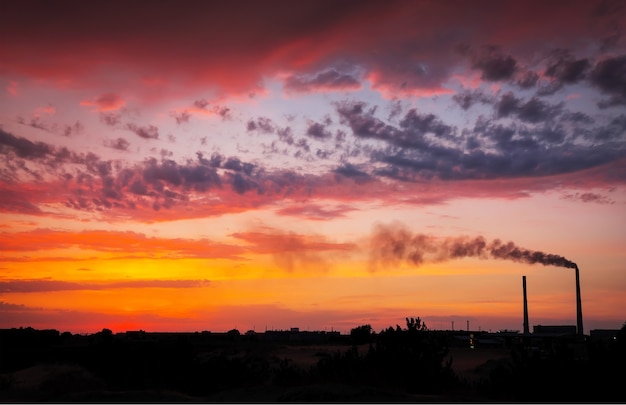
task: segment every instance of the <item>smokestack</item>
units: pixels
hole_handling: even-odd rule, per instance
[[[524,335],[529,334],[529,329],[528,308],[527,297],[526,280],[526,276],[522,276],[523,284],[523,331]]]
[[[579,271],[578,266],[574,265],[575,270],[576,286],[576,299],[577,321],[577,333],[582,336],[584,334],[583,329],[582,313],[581,296],[580,290]]]

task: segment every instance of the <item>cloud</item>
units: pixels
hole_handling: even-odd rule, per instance
[[[351,243],[338,243],[327,241],[324,237],[315,235],[305,235],[288,232],[284,232],[270,228],[263,228],[258,230],[234,233],[229,236],[248,243],[247,249],[254,253],[272,255],[277,266],[288,271],[292,271],[297,268],[314,266],[317,270],[323,270],[329,266],[326,259],[327,253],[344,253],[353,251],[357,246]]]
[[[334,69],[330,69],[311,76],[299,75],[301,76],[290,76],[286,78],[284,86],[286,90],[298,92],[325,91],[354,90],[358,90],[361,86],[360,81],[351,74],[341,73]]]
[[[515,115],[522,121],[532,123],[537,123],[547,121],[556,118],[561,112],[563,107],[562,104],[555,105],[551,105],[535,97],[533,97],[526,102],[514,96],[512,92],[506,92],[496,104],[496,113],[499,118]]]
[[[199,288],[209,286],[209,280],[163,280],[157,279],[149,280],[107,280],[96,282],[83,281],[81,282],[44,279],[31,279],[5,280],[0,281],[0,293],[35,293],[57,291],[92,290],[106,290],[128,288]],[[23,309],[23,306],[14,306],[7,309]]]
[[[489,1],[470,4],[457,4],[413,2],[362,2],[350,0],[340,3],[325,0],[304,6],[271,0],[269,6],[276,12],[266,13],[265,5],[245,2],[246,14],[241,15],[242,3],[204,4],[189,2],[178,8],[167,2],[146,9],[143,5],[115,1],[111,7],[64,4],[44,14],[34,13],[28,5],[12,4],[6,8],[0,30],[2,38],[11,38],[11,46],[2,47],[0,54],[6,76],[47,81],[60,87],[88,89],[94,93],[105,87],[108,91],[84,102],[97,108],[119,108],[119,95],[132,92],[141,102],[167,100],[171,94],[195,95],[200,88],[222,95],[231,94],[245,95],[262,91],[264,77],[285,78],[285,88],[292,92],[357,89],[361,80],[370,80],[371,87],[391,98],[400,94],[427,97],[452,91],[444,85],[466,60],[457,51],[460,43],[479,51],[470,61],[486,81],[506,81],[532,61],[527,49],[533,49],[540,55],[555,49],[570,49],[584,42],[590,50],[601,52],[610,44],[613,51],[619,51],[620,14],[592,12],[596,5],[576,2],[565,9],[559,4],[510,4],[505,7],[494,7]],[[553,63],[555,80],[577,79],[584,57],[574,55],[572,61]],[[74,21],[102,21],[82,30]],[[526,22],[533,20],[532,30]],[[198,52],[209,48],[213,52]],[[163,53],[165,43],[169,52]],[[173,11],[179,18],[171,18]]]
[[[314,220],[318,221],[329,220],[337,218],[344,217],[346,213],[356,210],[355,208],[344,204],[332,207],[330,206],[324,206],[308,203],[310,204],[296,204],[276,210],[277,215],[300,217],[309,220]]]
[[[615,204],[614,200],[606,196],[599,194],[591,192],[586,192],[582,193],[579,192],[575,193],[565,194],[560,198],[567,200],[579,201],[585,203],[589,203],[606,204],[610,205]]]
[[[598,62],[590,73],[589,78],[590,82],[606,94],[611,98],[602,101],[599,105],[606,108],[611,106],[626,105],[626,56],[618,56],[616,57],[610,57]]]
[[[117,111],[125,105],[125,101],[118,95],[114,93],[105,93],[94,99],[81,101],[79,105],[86,106],[90,106],[95,107],[95,111],[98,111],[102,113],[113,111]]]
[[[488,47],[474,56],[473,67],[481,71],[481,78],[488,81],[500,81],[507,80],[513,77],[518,67],[517,62],[512,56],[502,54],[498,48],[494,47]]]
[[[168,150],[159,158],[150,158],[134,163],[103,159],[92,153],[79,153],[43,142],[34,142],[0,130],[0,149],[3,159],[0,177],[6,184],[0,184],[6,193],[0,197],[0,208],[6,212],[27,212],[38,215],[63,207],[95,213],[116,221],[131,217],[146,221],[221,215],[227,212],[240,212],[306,196],[344,200],[359,195],[358,199],[377,198],[380,194],[391,197],[396,182],[420,184],[437,180],[458,181],[565,175],[619,161],[625,154],[623,140],[626,118],[619,116],[606,120],[567,110],[563,104],[550,104],[539,98],[524,100],[506,92],[495,104],[496,118],[480,117],[460,130],[431,113],[424,113],[412,108],[396,115],[393,122],[380,118],[378,109],[360,101],[345,101],[334,104],[337,119],[329,116],[321,123],[310,121],[308,129],[323,136],[315,138],[316,145],[309,144],[305,138],[295,138],[289,127],[279,128],[268,118],[260,117],[251,121],[256,131],[272,131],[277,141],[292,147],[293,157],[311,162],[322,160],[330,161],[330,169],[311,175],[286,169],[271,169],[263,163],[253,163],[215,153],[208,157],[199,152],[196,159],[174,160]],[[27,191],[30,185],[6,187],[9,182],[23,182],[28,180],[38,182],[37,193]],[[428,194],[414,201],[419,204],[445,200],[444,196]],[[119,149],[127,148],[128,140],[105,140],[107,146]],[[603,182],[623,182],[617,175],[604,177]],[[481,194],[460,186],[466,196]],[[336,136],[330,136],[329,122],[336,126]],[[543,190],[543,186],[526,186],[526,190]],[[366,190],[352,188],[368,183]],[[508,187],[503,195],[515,195]],[[317,146],[325,142],[329,147]]]
[[[50,145],[42,142],[33,142],[25,138],[17,137],[0,129],[0,149],[5,153],[9,151],[9,150],[13,152],[18,156],[22,158],[40,158],[52,153],[53,149]]]
[[[0,313],[12,312],[17,311],[21,312],[24,311],[34,311],[39,310],[41,309],[37,308],[28,307],[22,304],[13,304],[1,301],[0,302]]]
[[[327,139],[333,136],[327,129],[325,125],[317,122],[310,122],[308,126],[306,131],[306,135],[311,137],[315,139]]]
[[[351,164],[345,164],[338,167],[333,170],[336,175],[353,179],[357,184],[361,184],[372,180],[372,177],[367,173],[363,171],[358,169],[358,168]]]
[[[467,53],[473,67],[481,72],[482,81],[501,82],[514,78],[534,61],[527,49],[534,49],[533,55],[544,55],[556,49],[571,49],[584,40],[591,52],[619,51],[620,18],[606,13],[594,13],[594,5],[577,2],[564,9],[558,4],[518,4],[494,8],[490,2],[456,5],[416,2],[357,2],[350,0],[338,5],[328,0],[305,6],[271,1],[270,7],[280,10],[261,19],[252,17],[263,13],[262,6],[245,2],[246,15],[241,15],[242,3],[213,5],[186,3],[186,7],[173,7],[166,2],[147,10],[140,4],[129,5],[115,2],[125,13],[114,13],[115,7],[87,7],[83,5],[62,5],[45,19],[19,4],[7,7],[0,34],[13,42],[0,53],[7,76],[44,81],[58,87],[87,89],[98,96],[83,102],[100,110],[120,108],[123,101],[119,95],[132,92],[140,102],[164,101],[174,94],[193,97],[199,88],[209,89],[219,96],[231,94],[242,95],[262,92],[265,78],[283,78],[286,91],[297,92],[358,89],[363,80],[390,99],[399,95],[420,97],[453,93],[445,84],[467,64]],[[573,54],[569,57],[556,58],[546,70],[554,82],[579,82],[587,57]],[[78,21],[109,21],[109,25],[94,24],[86,30]],[[458,51],[460,43],[470,50],[463,55]],[[167,54],[163,53],[162,43],[168,43]],[[532,86],[533,81],[523,80],[524,85]],[[145,22],[140,27],[135,23],[139,19]],[[533,20],[532,29],[525,22]]]
[[[554,79],[563,84],[572,84],[580,81],[585,78],[586,71],[591,67],[590,61],[586,58],[577,59],[567,51],[556,51],[553,55],[545,71],[545,75]]]
[[[561,104],[551,105],[536,98],[524,101],[507,92],[497,103],[496,109],[498,117],[518,117],[520,121],[504,124],[481,117],[477,119],[474,128],[467,128],[460,132],[432,114],[420,114],[414,109],[409,110],[399,121],[399,125],[392,125],[376,117],[375,110],[360,102],[343,102],[336,105],[341,123],[349,127],[355,137],[384,141],[389,146],[374,148],[369,153],[372,161],[384,163],[369,173],[398,180],[415,182],[437,178],[448,180],[457,179],[489,179],[525,176],[542,176],[568,173],[593,167],[624,157],[624,145],[617,134],[623,133],[623,121],[616,119],[605,125],[598,125],[593,121],[564,110]],[[584,141],[587,137],[605,135],[605,143],[592,145]]]
[[[177,109],[170,112],[170,116],[174,118],[177,124],[188,123],[193,115],[208,116],[218,116],[222,118],[223,121],[231,118],[231,109],[227,107],[216,104],[212,105],[208,100],[204,99],[194,100],[191,106],[181,109]]]
[[[132,123],[128,123],[124,128],[133,132],[140,137],[146,139],[159,139],[159,132],[157,127],[153,125],[141,126]]]
[[[180,112],[172,112],[170,115],[174,118],[175,118],[177,124],[181,124],[189,122],[191,116],[188,111],[184,111]]]
[[[486,104],[493,104],[493,97],[490,96],[479,90],[464,90],[464,91],[454,94],[452,98],[463,110],[468,110],[477,103]]]
[[[100,121],[104,123],[106,125],[113,127],[118,126],[121,122],[121,114],[120,114],[116,112],[109,112],[105,113],[101,113],[100,116]]]
[[[120,137],[114,140],[105,140],[104,145],[113,149],[124,151],[128,150],[129,146],[130,146],[130,142],[125,139]]]
[[[0,240],[2,244],[0,251],[7,252],[28,252],[63,249],[79,248],[83,250],[127,255],[132,254],[142,257],[161,258],[223,258],[236,259],[245,251],[238,246],[214,242],[204,239],[185,239],[177,238],[173,239],[152,237],[148,237],[143,234],[130,231],[122,232],[99,230],[92,230],[79,232],[63,231],[56,231],[48,229],[39,229],[27,232],[0,233]]]
[[[519,77],[517,81],[517,85],[523,89],[528,89],[533,87],[537,84],[539,80],[539,75],[535,72],[531,71],[527,71],[522,74]]]
[[[264,117],[260,117],[255,120],[252,119],[248,121],[246,127],[247,131],[255,131],[266,134],[270,134],[274,133],[277,129],[275,125],[270,118]]]

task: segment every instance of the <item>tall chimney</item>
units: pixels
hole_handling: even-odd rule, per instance
[[[577,333],[582,336],[584,334],[583,329],[582,311],[581,298],[580,287],[579,274],[579,270],[577,265],[575,265],[576,289],[576,300],[577,322]]]
[[[526,280],[526,276],[522,276],[523,284],[523,333],[525,334],[529,334],[529,330],[528,309],[527,297]]]

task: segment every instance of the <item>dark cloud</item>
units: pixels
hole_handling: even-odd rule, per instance
[[[230,176],[231,178],[231,186],[233,190],[239,194],[243,194],[251,190],[256,189],[258,186],[255,182],[239,173],[235,173]]]
[[[626,140],[626,115],[622,114],[612,119],[608,124],[603,126],[594,128],[594,130],[586,132],[585,134],[587,138],[596,142],[606,143],[612,141],[622,141]]]
[[[7,313],[5,312],[14,311],[20,312],[27,311],[38,311],[42,309],[38,308],[28,307],[22,304],[13,304],[0,301],[0,312]]]
[[[33,142],[27,139],[15,136],[0,129],[0,147],[4,153],[9,150],[13,152],[18,156],[22,158],[40,158],[53,153],[54,148],[48,144],[41,142]]]
[[[222,119],[226,120],[231,118],[231,109],[227,107],[219,107],[219,105],[216,109],[216,113],[222,117]]]
[[[119,113],[115,112],[103,112],[101,113],[100,114],[100,121],[109,126],[114,126],[112,127],[119,125],[121,122],[121,116]]]
[[[428,137],[433,136],[440,140],[453,138],[457,129],[446,124],[432,114],[419,114],[416,109],[410,109],[399,122],[399,128],[390,125],[375,117],[376,109],[367,109],[365,103],[351,103],[345,102],[337,104],[337,109],[342,123],[347,125],[351,128],[354,135],[361,138],[369,138],[382,140],[399,147],[406,148],[415,148],[426,147],[430,141]]]
[[[84,126],[78,121],[77,120],[74,124],[70,125],[65,125],[63,131],[63,135],[66,136],[78,135],[79,134],[84,130]]]
[[[608,107],[622,105],[626,105],[626,56],[619,56],[608,58],[597,63],[589,75],[590,82],[606,94],[610,96],[610,98],[601,102],[599,107]]]
[[[482,79],[489,81],[501,81],[511,79],[517,70],[517,62],[512,56],[502,54],[497,48],[489,47],[483,52],[476,56],[474,62],[474,68],[479,69],[482,73],[481,75]]]
[[[289,145],[293,145],[295,141],[293,133],[290,127],[286,127],[284,128],[278,128],[277,131],[278,136],[280,141],[285,143]]]
[[[213,187],[221,187],[221,180],[215,168],[192,163],[185,165],[181,165],[172,160],[164,159],[159,162],[154,159],[149,159],[145,163],[141,171],[143,180],[152,186],[156,191],[160,192],[164,191],[164,183],[170,186],[205,191]]]
[[[124,151],[128,150],[129,146],[130,146],[130,142],[125,139],[120,137],[114,140],[108,140],[104,142],[104,145],[113,149]]]
[[[276,128],[272,120],[266,117],[260,117],[255,120],[248,120],[246,127],[247,131],[257,131],[262,133],[269,134],[274,133]]]
[[[133,132],[140,137],[146,139],[159,139],[159,134],[158,129],[155,125],[141,126],[131,123],[127,123],[125,128]]]
[[[223,163],[222,168],[232,170],[238,172],[243,172],[248,175],[251,175],[255,167],[253,164],[247,162],[243,162],[239,159],[235,157],[230,157]]]
[[[327,129],[325,125],[320,123],[314,122],[310,122],[308,127],[306,131],[306,135],[316,139],[327,139],[333,136]]]
[[[517,112],[518,116],[522,121],[534,123],[545,121],[554,117],[559,114],[562,108],[562,105],[550,105],[534,97],[520,105]]]
[[[393,100],[387,106],[389,113],[387,117],[388,120],[392,120],[394,119],[402,113],[403,109],[402,102],[399,100]]]
[[[181,112],[171,112],[170,114],[175,120],[177,124],[188,123],[191,117],[191,116],[187,111],[183,111]]]
[[[334,174],[350,178],[354,180],[358,183],[364,183],[373,180],[371,176],[365,172],[359,169],[355,166],[350,164],[345,164],[338,167],[333,170]]]
[[[451,138],[455,132],[455,128],[446,124],[433,114],[419,114],[416,109],[410,109],[399,123],[400,127],[405,131],[407,136],[403,137],[409,145],[411,139],[422,138],[428,134],[432,134],[439,138]]]
[[[193,104],[195,108],[206,110],[207,107],[210,103],[205,99],[201,99],[199,100],[195,100]]]
[[[524,122],[537,123],[556,118],[555,117],[562,112],[562,104],[556,105],[551,105],[535,97],[525,102],[515,96],[510,92],[503,95],[497,103],[495,107],[497,117],[501,118],[515,115]]]
[[[478,103],[485,104],[489,104],[493,103],[493,99],[489,96],[479,90],[467,90],[457,93],[452,97],[455,102],[464,110],[469,110],[474,104]]]
[[[606,196],[599,194],[590,192],[586,192],[582,193],[578,192],[576,193],[566,194],[562,196],[562,199],[568,200],[579,201],[586,203],[606,204],[610,205],[615,204],[614,200]]]
[[[30,126],[30,127],[48,132],[52,132],[53,128],[51,124],[44,122],[42,118],[38,116],[36,116],[27,121],[24,117],[18,116],[17,118],[17,122],[22,125]]]
[[[208,286],[209,280],[143,280],[107,281],[98,283],[88,282],[76,282],[42,279],[33,279],[31,280],[16,280],[0,281],[0,293],[35,293],[57,291],[96,290],[103,290],[123,288],[198,288]]]
[[[314,154],[320,159],[328,159],[333,155],[335,151],[331,150],[327,150],[317,149],[316,153]]]
[[[525,73],[521,75],[517,82],[518,86],[519,86],[524,89],[528,89],[534,87],[537,83],[539,79],[539,75],[535,72],[531,71],[526,71]]]
[[[129,188],[129,191],[134,194],[141,195],[147,195],[148,189],[146,185],[147,184],[145,184],[139,180],[135,180]]]
[[[478,179],[562,174],[597,166],[625,155],[623,141],[616,136],[624,131],[622,120],[614,120],[604,126],[593,126],[596,122],[583,115],[563,111],[563,105],[552,105],[535,98],[525,101],[517,98],[511,93],[506,93],[495,106],[499,117],[519,118],[505,125],[480,117],[473,128],[459,132],[432,114],[420,114],[414,109],[408,111],[397,126],[392,126],[375,117],[375,112],[363,103],[342,103],[337,105],[337,111],[341,118],[341,123],[350,127],[354,135],[360,138],[372,138],[385,141],[389,146],[373,149],[369,152],[370,160],[379,163],[371,172],[364,170],[365,174],[386,177],[404,181],[415,181],[436,178],[447,180]],[[611,139],[614,144],[586,145],[582,140],[590,134],[601,135]],[[489,149],[480,149],[480,145],[488,145]],[[349,175],[351,170],[342,169]]]
[[[204,112],[211,112],[215,114],[220,116],[223,120],[229,119],[231,115],[231,110],[227,107],[216,105],[209,109],[210,102],[205,99],[200,99],[193,102],[193,108],[200,110]],[[189,117],[186,116],[190,114],[186,111],[185,111],[177,116],[184,122],[188,122]],[[177,117],[177,123],[180,123],[179,120]]]
[[[36,205],[28,201],[30,196],[21,195],[15,192],[9,192],[6,190],[2,190],[2,196],[0,196],[0,212],[12,212],[33,215],[41,215],[45,213]]]
[[[498,117],[506,117],[510,115],[515,112],[519,108],[520,100],[511,92],[506,92],[500,99],[496,105],[496,113]]]
[[[589,60],[585,58],[581,59],[577,59],[568,52],[566,51],[555,51],[545,71],[546,76],[550,77],[563,84],[572,84],[584,79],[586,71],[590,68],[591,64]]]
[[[289,76],[285,81],[285,89],[298,92],[305,92],[314,91],[318,89],[329,90],[335,90],[358,89],[360,86],[360,81],[350,74],[341,73],[333,69],[331,69],[312,76]]]

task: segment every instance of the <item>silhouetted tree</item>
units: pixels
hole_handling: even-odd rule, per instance
[[[113,339],[113,331],[110,329],[104,328],[99,332],[97,334],[103,342],[109,344]]]
[[[448,351],[447,343],[443,338],[430,332],[420,318],[417,318],[406,318],[406,329],[402,329],[398,324],[395,329],[390,327],[379,334],[376,340],[375,350],[371,350],[368,356],[375,365],[379,369],[390,379],[396,382],[409,391],[423,393],[430,393],[439,392],[458,381],[452,369],[450,360],[443,364]]]
[[[356,346],[344,352],[320,360],[317,368],[320,378],[334,382],[383,386],[412,393],[439,393],[457,383],[458,379],[452,370],[450,361],[443,363],[448,352],[446,340],[430,332],[420,318],[406,318],[407,326],[405,330],[398,325],[394,328],[390,327],[376,336],[375,342],[364,355],[359,354]],[[357,335],[369,329],[365,327],[352,329]]]
[[[233,340],[234,340],[238,339],[241,335],[240,331],[237,329],[231,329],[233,330],[229,330],[226,334],[227,337]]]
[[[352,329],[351,330],[350,334],[353,344],[358,345],[368,343],[370,343],[372,339],[372,329],[371,325],[367,324],[366,325],[362,325]]]

